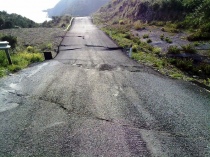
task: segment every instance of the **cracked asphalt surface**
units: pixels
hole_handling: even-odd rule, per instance
[[[117,50],[117,46],[107,36],[91,23],[91,21],[88,17],[78,18],[74,20],[73,26],[64,39],[60,48],[60,52],[54,60],[44,62],[34,66],[25,69],[18,73],[0,80],[0,156],[124,156],[210,156],[210,120],[209,116],[210,112],[210,93],[207,91],[191,83],[171,79],[161,75],[148,67],[141,65],[130,59],[119,50]]]

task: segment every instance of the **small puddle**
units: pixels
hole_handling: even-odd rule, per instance
[[[3,112],[13,109],[19,106],[19,104],[15,103],[7,103],[9,104],[0,105],[0,113]]]

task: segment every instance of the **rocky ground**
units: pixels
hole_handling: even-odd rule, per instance
[[[191,42],[187,40],[188,33],[180,31],[181,32],[174,33],[163,31],[162,32],[161,27],[153,26],[149,26],[144,29],[140,30],[132,30],[132,32],[134,35],[138,35],[141,39],[141,40],[146,42],[150,38],[152,42],[150,44],[156,47],[160,47],[162,50],[162,52],[166,53],[169,46],[175,45],[181,48],[181,46],[185,45],[190,44],[194,45],[196,46],[195,47],[198,51],[199,54],[206,55],[210,55],[210,52],[208,52],[210,49],[210,42],[198,42],[198,45],[195,45],[195,44],[194,42]],[[165,38],[168,37],[172,42],[173,43],[169,43],[165,41],[160,39],[161,34],[162,36],[163,34]],[[149,38],[142,39],[145,34],[149,35]]]

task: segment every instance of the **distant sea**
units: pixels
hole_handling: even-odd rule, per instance
[[[47,12],[41,11],[35,11],[37,12],[33,12],[33,14],[27,14],[27,16],[26,17],[38,23],[43,23],[45,21],[49,21],[53,19],[49,18]]]

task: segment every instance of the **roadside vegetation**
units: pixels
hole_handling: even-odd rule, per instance
[[[27,67],[29,65],[36,62],[40,62],[44,60],[43,55],[43,54],[35,50],[35,49],[31,47],[29,48],[28,48],[19,52],[20,51],[14,52],[16,53],[11,53],[11,59],[13,63],[12,65],[9,65],[6,55],[6,53],[2,50],[0,50],[0,77],[2,77],[10,73],[13,73],[18,71],[22,69]]]
[[[152,46],[146,42],[141,41],[138,37],[136,37],[129,31],[129,27],[127,26],[110,26],[108,27],[104,27],[102,31],[106,32],[109,36],[111,31],[111,38],[118,43],[118,45],[126,49],[131,47],[130,46],[132,45],[132,51],[133,49],[132,58],[144,64],[145,64],[154,68],[163,74],[176,78],[187,80],[192,80],[192,78],[188,76],[187,76],[179,69],[175,66],[171,64],[169,60],[165,57],[164,56],[160,57],[161,49],[157,47]]]
[[[209,0],[200,1],[190,0],[191,1],[185,0],[181,1],[165,0],[155,1],[147,0],[141,1],[137,0],[127,1],[119,1],[115,0],[108,5],[100,9],[97,13],[93,15],[93,20],[95,24],[99,25],[102,30],[108,34],[118,45],[126,49],[132,45],[133,51],[132,58],[137,61],[152,67],[163,74],[177,79],[181,79],[189,81],[197,81],[210,87],[210,50],[201,53],[196,50],[196,46],[208,44],[209,42],[210,25],[209,21],[210,15]],[[166,17],[169,19],[162,19],[162,16],[152,18],[151,20],[146,14],[143,19],[136,11],[135,7],[139,8],[144,7],[148,8],[145,10],[154,11],[154,13],[160,12],[158,15],[167,15],[165,11],[169,11],[169,14],[173,17]],[[168,46],[166,51],[157,46],[153,46],[152,29],[147,28],[152,28],[159,29],[161,34],[157,38]],[[174,41],[172,37],[181,32],[183,32],[188,35],[180,38],[180,40],[188,40],[188,44],[184,44],[180,46],[176,46],[176,41]],[[127,10],[127,15],[124,11],[124,8],[129,8],[126,6],[133,7],[133,10]],[[170,8],[177,13],[177,17],[173,13],[168,9]],[[147,33],[137,33],[139,32],[149,32]],[[144,15],[143,11],[140,15]],[[203,16],[195,16],[199,14]],[[202,7],[203,11],[200,12]],[[149,30],[151,31],[144,31]]]
[[[57,50],[58,46],[61,42],[66,31],[65,30],[69,25],[71,18],[70,16],[53,17],[51,21],[46,21],[41,24],[35,24],[30,26],[26,24],[29,20],[18,15],[14,14],[8,14],[5,12],[0,12],[0,21],[1,23],[1,18],[5,20],[10,19],[14,19],[14,24],[10,27],[0,27],[0,41],[8,41],[11,46],[10,53],[13,64],[9,66],[5,51],[0,50],[0,77],[2,77],[9,74],[9,73],[13,73],[25,68],[31,64],[36,62],[40,62],[44,60],[43,52],[47,51],[47,52],[51,51],[53,58],[57,54]],[[26,25],[21,25],[21,23],[17,20],[21,20]],[[19,27],[13,27],[17,25]]]
[[[40,26],[42,27],[53,28],[64,28],[68,27],[68,26],[70,22],[72,17],[70,16],[64,15],[66,16],[52,16],[52,20],[43,22]]]
[[[0,11],[0,29],[4,29],[19,28],[32,28],[37,27],[40,25],[31,20],[27,18],[20,16],[22,15],[14,14],[8,14],[8,13],[4,11]]]
[[[16,37],[9,35],[3,36],[5,35],[0,35],[0,40],[3,41],[7,41],[10,43],[11,47],[10,53],[11,55],[11,59],[13,63],[11,66],[9,63],[6,54],[4,50],[0,50],[0,77],[2,77],[10,73],[13,73],[25,68],[29,65],[36,62],[40,62],[44,60],[43,54],[37,49],[35,47],[29,46],[25,48],[21,48],[21,49],[17,47],[17,43],[18,43],[17,37]]]

